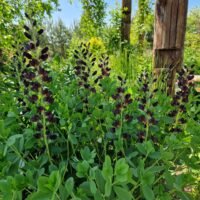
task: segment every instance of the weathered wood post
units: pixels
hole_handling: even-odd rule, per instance
[[[154,67],[155,73],[160,74],[161,71],[167,71],[168,75],[168,83],[167,81],[168,89],[168,93],[172,95],[174,94],[174,90],[175,76],[177,68],[181,67],[183,60],[184,43],[186,27],[186,23],[188,6],[188,0],[157,0],[156,3],[155,11],[154,46],[153,51],[154,59]]]
[[[123,14],[122,18],[121,33],[121,41],[124,42],[128,42],[129,44],[130,40],[130,36],[131,22],[131,16],[132,4],[132,0],[122,0],[122,12]]]

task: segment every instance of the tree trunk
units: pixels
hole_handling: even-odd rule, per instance
[[[138,0],[138,6],[139,18],[138,22],[140,27],[141,27],[139,31],[138,38],[139,44],[141,48],[142,52],[144,47],[145,33],[143,29],[145,21],[145,1],[143,0]]]
[[[131,14],[132,4],[132,0],[122,0],[122,9],[123,15],[122,19],[121,34],[121,41],[124,42],[130,43],[130,37],[131,21]]]
[[[167,83],[168,87],[168,93],[172,95],[174,94],[174,90],[175,76],[177,69],[181,67],[183,60],[184,41],[185,37],[186,25],[187,14],[188,4],[188,0],[156,0],[155,17],[154,43],[153,54],[154,52],[154,66],[155,72],[159,75],[162,70],[168,73],[168,79]]]

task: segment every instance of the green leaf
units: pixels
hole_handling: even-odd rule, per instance
[[[95,195],[94,196],[94,200],[103,200],[102,194],[103,195],[100,191],[97,191]]]
[[[82,178],[87,176],[89,168],[89,165],[87,161],[83,161],[80,163],[78,163],[77,170],[77,174],[76,172],[77,177]]]
[[[4,150],[4,154],[3,155],[5,156],[7,152],[7,150],[10,146],[14,145],[17,139],[22,138],[23,138],[23,135],[21,134],[17,134],[15,135],[14,135],[8,138],[7,142],[6,143],[5,149]]]
[[[2,120],[0,120],[0,134],[2,138],[7,139],[10,133],[10,129],[9,128],[5,128],[4,121]]]
[[[145,170],[142,176],[141,181],[143,185],[152,185],[153,184],[155,180],[155,176],[154,173],[150,172],[152,171]]]
[[[65,187],[67,191],[67,194],[70,195],[72,194],[74,186],[74,181],[73,177],[70,177],[70,179],[69,177],[65,183]]]
[[[30,196],[29,196],[27,200],[50,200],[52,196],[52,193],[43,191],[39,191],[35,193],[34,193]]]
[[[61,182],[61,178],[59,172],[60,171],[53,171],[48,178],[43,176],[38,179],[38,191],[34,193],[33,193],[29,196],[28,200],[42,200],[53,199],[57,200],[56,193],[60,186]]]
[[[97,188],[95,182],[92,180],[89,181],[91,193],[94,194],[97,192]]]
[[[112,184],[111,180],[107,180],[105,186],[105,196],[108,197],[110,196],[112,189]]]
[[[147,154],[149,154],[153,152],[155,152],[154,146],[153,145],[151,141],[148,141],[144,143],[144,144]]]
[[[122,158],[118,160],[117,161],[115,165],[115,174],[114,172],[115,178],[115,183],[122,183],[127,181],[128,179],[128,175],[129,167],[124,158]]]
[[[174,154],[172,152],[162,152],[161,155],[163,160],[167,160],[165,161],[172,160],[174,156]]]
[[[103,179],[102,173],[98,168],[95,173],[95,178],[97,186],[101,193],[104,193],[105,189],[104,191],[105,182],[104,177]]]
[[[111,182],[113,175],[113,169],[111,164],[111,160],[109,156],[106,156],[105,161],[103,164],[103,168],[102,173],[103,176],[106,181],[110,181]]]
[[[128,190],[129,189],[125,189],[121,187],[115,186],[114,185],[114,190],[119,200],[133,200],[133,198],[131,194]]]
[[[146,155],[146,152],[143,144],[139,143],[138,144],[137,142],[136,147],[141,154]]]
[[[82,159],[87,161],[88,163],[92,164],[94,161],[94,159],[96,155],[95,151],[90,152],[92,151],[90,151],[89,147],[85,147],[84,149],[80,149],[82,150],[80,151]]]
[[[146,200],[155,200],[155,197],[153,191],[150,186],[146,185],[142,185],[142,192]]]

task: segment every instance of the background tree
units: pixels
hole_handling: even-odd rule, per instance
[[[81,0],[82,5],[83,9],[83,13],[81,17],[80,26],[82,34],[87,37],[89,38],[95,36],[99,36],[102,32],[102,30],[104,26],[104,22],[106,14],[105,7],[106,9],[106,5],[104,1],[105,0]]]
[[[138,8],[134,16],[132,21],[131,36],[131,42],[132,44],[136,44],[139,46],[142,51],[149,43],[151,48],[152,47],[153,41],[153,26],[154,16],[152,6],[152,1],[150,0],[138,0]]]
[[[50,48],[51,52],[52,52],[53,56],[58,55],[62,57],[62,58],[66,58],[67,54],[67,50],[69,47],[70,42],[72,37],[73,31],[73,30],[66,27],[64,23],[60,18],[58,21],[59,22],[54,23],[51,21],[50,20],[47,24],[47,29],[48,31],[46,35],[46,39],[44,40],[48,41],[47,44]]]
[[[190,66],[193,65],[200,66],[200,19],[200,8],[195,8],[191,10],[188,15],[187,25],[186,38],[185,45],[184,58],[185,64]],[[196,74],[200,74],[200,69],[197,67],[195,67]]]
[[[130,42],[130,38],[131,22],[131,16],[132,4],[132,0],[122,0],[122,14],[123,12],[122,18],[121,35],[121,41],[123,42],[127,42],[129,43]]]
[[[34,13],[34,16],[38,19],[38,23],[42,24],[44,16],[47,15],[51,15],[52,11],[56,9],[58,5],[58,0],[46,0],[48,1],[41,0],[37,0],[33,1],[29,0],[1,0],[0,3],[0,37],[0,46],[4,60],[4,62],[6,62],[12,54],[12,45],[15,44],[15,40],[16,36],[23,38],[23,34],[20,35],[21,29],[22,31],[22,26],[19,24],[22,24],[24,19],[24,14],[25,12],[31,15]],[[2,62],[1,58],[3,58],[1,56],[0,61],[1,62]]]

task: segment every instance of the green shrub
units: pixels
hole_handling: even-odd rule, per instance
[[[193,77],[187,70],[180,71],[178,77],[178,91],[173,98],[168,96],[165,91],[165,83],[152,77],[150,72],[139,72],[134,85],[129,85],[126,78],[112,74],[108,56],[103,54],[98,58],[91,52],[88,44],[81,44],[74,52],[74,70],[69,73],[64,70],[53,70],[49,68],[47,48],[42,48],[38,43],[43,30],[34,25],[34,20],[30,20],[29,25],[25,26],[26,32],[25,48],[17,48],[17,53],[13,63],[16,72],[7,74],[7,79],[11,82],[11,86],[2,84],[3,89],[0,106],[1,112],[0,129],[1,133],[0,140],[0,199],[57,200],[75,199],[86,200],[93,199],[97,200],[120,199],[144,199],[148,200],[159,199],[167,200],[199,198],[198,190],[199,160],[199,123],[197,97],[193,96],[193,90],[188,83]],[[40,84],[37,88],[35,84],[37,80]],[[38,126],[41,122],[42,126]]]

